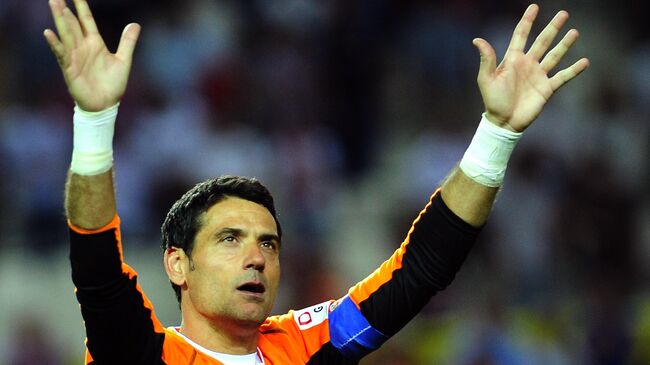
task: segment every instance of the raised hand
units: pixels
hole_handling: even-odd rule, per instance
[[[58,34],[49,29],[44,30],[44,35],[57,59],[63,73],[69,92],[79,107],[87,111],[99,111],[114,105],[120,101],[126,89],[134,50],[141,29],[139,25],[134,23],[127,25],[124,30],[116,54],[109,52],[99,32],[87,2],[83,0],[73,0],[78,16],[77,18],[67,6],[64,0],[50,0],[49,3]]]
[[[560,87],[577,76],[589,66],[589,59],[583,58],[549,78],[548,73],[557,66],[579,36],[578,31],[574,29],[569,30],[564,37],[550,52],[546,53],[570,15],[565,11],[560,11],[540,34],[525,54],[524,49],[533,23],[539,11],[538,6],[534,4],[529,6],[515,29],[507,51],[501,63],[497,66],[495,52],[492,46],[484,39],[476,38],[473,42],[480,52],[481,62],[477,80],[483,98],[488,120],[502,127],[518,132],[525,130],[541,112],[545,104]]]

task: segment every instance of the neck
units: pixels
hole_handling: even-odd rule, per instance
[[[196,343],[209,350],[226,354],[239,355],[249,354],[256,352],[259,334],[259,324],[251,323],[244,323],[231,318],[208,318],[195,311],[187,310],[182,309],[182,316],[183,318],[180,330],[181,333]]]

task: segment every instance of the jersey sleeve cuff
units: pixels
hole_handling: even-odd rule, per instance
[[[75,232],[79,234],[86,235],[100,233],[113,229],[119,228],[120,224],[120,220],[119,215],[115,214],[111,221],[107,224],[103,226],[96,229],[87,229],[79,227],[75,225],[68,219],[67,223],[70,229]]]

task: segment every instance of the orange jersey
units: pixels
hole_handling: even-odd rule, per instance
[[[362,357],[380,346],[414,317],[436,292],[443,289],[450,283],[474,243],[479,230],[468,225],[450,211],[436,192],[414,222],[405,239],[393,255],[372,274],[351,288],[343,298],[326,302],[282,315],[269,317],[259,328],[258,354],[266,365],[328,364],[357,364]],[[101,229],[88,231],[70,225],[72,275],[86,328],[87,338],[86,364],[126,364],[213,365],[222,364],[207,351],[184,337],[173,327],[165,328],[156,317],[152,305],[137,283],[137,273],[123,262],[119,218],[115,217],[111,223]]]

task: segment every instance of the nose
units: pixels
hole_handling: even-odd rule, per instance
[[[244,262],[244,270],[253,269],[263,273],[265,266],[266,262],[266,258],[263,253],[260,246],[255,242],[251,242],[248,246],[245,253]]]

